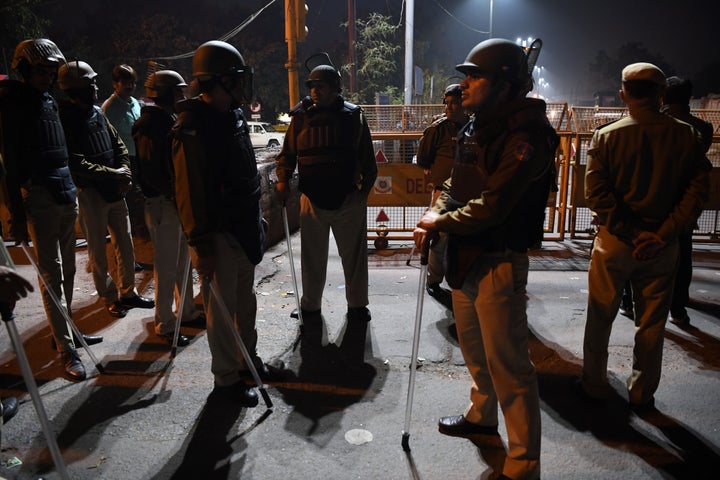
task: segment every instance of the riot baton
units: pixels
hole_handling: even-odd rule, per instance
[[[74,335],[79,341],[81,345],[86,351],[100,373],[104,373],[104,368],[99,362],[92,352],[83,336],[69,315],[67,310],[62,305],[60,300],[47,281],[30,251],[27,242],[22,242],[21,247],[24,253],[34,268],[43,285],[50,296],[53,302],[63,316]]]
[[[219,292],[219,288],[216,287],[216,281],[212,280],[208,283],[212,295],[218,304],[221,312],[234,336],[249,370],[251,373],[268,409],[270,409],[274,406],[265,388],[252,359],[235,325],[225,302]]]
[[[287,244],[288,256],[291,270],[291,274],[296,301],[296,308],[297,306],[299,324],[302,326],[303,324],[302,311],[300,303],[300,295],[298,289],[298,285],[293,256],[289,226],[286,206],[283,202],[282,210],[282,214]]]
[[[92,352],[84,337],[70,317],[67,310],[62,305],[60,300],[43,275],[39,267],[29,249],[27,242],[23,241],[21,244],[21,248],[37,273],[43,285],[50,296],[53,302],[63,316],[67,323],[71,328],[74,335],[79,341],[81,345],[88,354],[99,373],[104,373],[104,368]]]
[[[64,480],[69,480],[69,476],[63,460],[55,437],[51,427],[35,380],[14,320],[13,310],[10,305],[4,303],[0,303],[0,312],[2,319],[5,323],[20,366],[23,378],[28,388],[36,413],[38,417],[54,463],[60,476]],[[15,267],[2,239],[0,239],[0,250],[7,266],[14,270]]]
[[[404,451],[410,452],[409,439],[410,434],[409,431],[411,414],[414,392],[414,388],[416,373],[422,315],[425,288],[427,276],[429,247],[429,241],[427,237],[422,246],[420,260],[421,266],[419,279],[413,340],[412,347],[409,382],[407,395],[404,427],[401,444]]]
[[[176,355],[182,317],[185,302],[187,293],[187,280],[190,270],[191,263],[189,249],[184,267],[182,281],[181,293],[179,303],[177,310],[176,321],[170,358],[171,362]],[[184,242],[184,237],[181,226],[179,230],[178,247],[178,260],[175,265],[179,264],[179,259],[183,240]]]

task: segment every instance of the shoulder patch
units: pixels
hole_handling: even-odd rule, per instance
[[[528,161],[532,157],[534,150],[533,146],[527,142],[520,142],[515,149],[515,154],[516,158],[520,161]]]

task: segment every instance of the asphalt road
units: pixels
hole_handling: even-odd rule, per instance
[[[132,310],[125,319],[110,319],[98,301],[85,267],[86,249],[77,249],[78,268],[73,318],[83,332],[104,334],[105,342],[90,348],[107,373],[98,374],[86,352],[82,354],[90,377],[82,384],[63,379],[61,363],[53,351],[38,292],[16,305],[16,322],[67,469],[72,479],[425,479],[493,479],[502,469],[506,436],[501,417],[500,437],[473,442],[438,434],[436,423],[439,416],[461,413],[468,402],[470,382],[452,328],[452,314],[425,294],[419,354],[422,360],[416,379],[409,432],[411,452],[401,449],[420,267],[415,257],[408,267],[409,244],[395,243],[389,251],[370,252],[370,307],[374,319],[367,325],[345,324],[344,280],[336,252],[331,256],[324,300],[322,324],[308,325],[301,340],[297,321],[289,318],[295,299],[285,242],[269,250],[257,271],[259,354],[267,361],[284,366],[286,377],[265,387],[274,407],[243,409],[211,394],[210,354],[203,330],[183,329],[195,339],[169,364],[169,348],[152,334],[152,310]],[[641,418],[628,410],[624,385],[632,362],[633,323],[619,315],[612,334],[609,370],[615,392],[605,405],[586,404],[572,389],[572,380],[580,373],[587,284],[587,242],[548,243],[531,261],[529,310],[532,358],[539,372],[543,428],[542,479],[615,479],[716,478],[720,467],[720,315],[720,250],[711,245],[697,246],[689,328],[667,325],[663,376],[656,397],[657,411]],[[0,335],[0,395],[21,398],[20,413],[2,428],[0,477],[11,479],[58,478],[7,333]],[[18,247],[11,250],[19,271],[37,285],[37,279]],[[154,291],[151,271],[137,273],[138,287],[149,296]],[[299,236],[293,235],[296,269],[299,274]],[[138,260],[149,264],[149,251],[139,247]],[[14,458],[23,463],[12,468],[5,463]]]

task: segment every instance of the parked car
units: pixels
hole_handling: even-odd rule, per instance
[[[254,148],[260,148],[279,149],[283,143],[285,134],[276,130],[271,124],[265,122],[247,121],[250,132],[250,136],[252,144]]]

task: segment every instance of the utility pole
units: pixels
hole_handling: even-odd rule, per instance
[[[413,84],[413,39],[414,17],[414,0],[407,0],[406,5],[405,40],[405,46],[404,93],[404,104],[407,105],[412,104]]]
[[[285,37],[288,47],[288,60],[285,65],[288,71],[289,108],[291,108],[299,102],[299,85],[298,70],[300,65],[297,58],[297,42],[303,42],[307,34],[307,29],[305,25],[305,19],[307,11],[307,6],[303,0],[285,0]]]
[[[349,77],[349,91],[351,94],[357,92],[357,85],[356,81],[357,71],[357,62],[355,45],[356,41],[356,9],[355,0],[348,0],[348,42],[349,46],[348,55],[348,61],[350,66]]]

